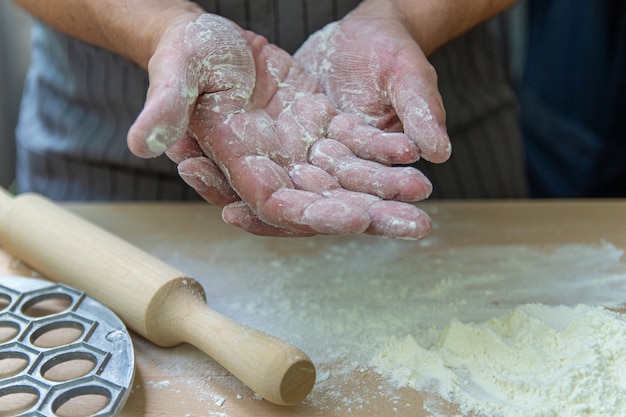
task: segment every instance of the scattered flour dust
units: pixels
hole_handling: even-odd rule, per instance
[[[462,416],[513,417],[585,417],[626,416],[626,325],[621,316],[601,307],[622,307],[626,290],[626,270],[622,251],[611,244],[549,246],[441,247],[436,238],[413,242],[352,237],[347,239],[323,237],[301,240],[264,240],[252,236],[223,244],[210,250],[180,242],[180,252],[172,252],[170,244],[152,250],[156,255],[198,279],[207,291],[208,302],[214,309],[238,321],[291,342],[309,354],[320,372],[314,390],[304,402],[314,416],[349,414],[385,402],[390,408],[402,415],[447,416],[446,399],[459,405]],[[398,392],[396,385],[408,386],[426,393],[424,411],[412,410],[415,405],[394,402]],[[354,390],[354,372],[380,373],[386,385],[362,391]],[[168,369],[196,369],[201,358],[186,349],[168,364]],[[216,386],[197,386],[199,396],[209,399]],[[225,412],[238,402],[234,395],[226,399],[219,411]]]
[[[626,414],[626,322],[621,315],[602,308],[580,305],[573,307],[526,304],[509,313],[478,324],[465,324],[455,319],[442,331],[434,346],[423,346],[411,336],[388,344],[371,362],[379,372],[389,376],[400,385],[419,389],[436,389],[443,398],[459,404],[462,412],[471,412],[481,415],[515,417],[599,416],[613,417]]]

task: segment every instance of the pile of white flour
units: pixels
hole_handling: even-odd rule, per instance
[[[411,336],[388,344],[372,361],[372,365],[380,372],[390,377],[401,386],[408,386],[419,390],[436,389],[443,398],[460,405],[461,411],[491,416],[522,417],[582,416],[613,417],[626,414],[626,322],[622,316],[605,309],[580,305],[574,308],[527,304],[509,313],[478,324],[465,324],[455,319],[442,331],[434,346],[423,346]]]

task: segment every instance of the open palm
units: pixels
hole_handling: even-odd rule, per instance
[[[212,15],[203,15],[194,21],[170,30],[150,62],[150,89],[144,110],[129,133],[129,147],[140,156],[150,156],[165,152],[178,164],[181,176],[207,200],[223,207],[223,218],[229,223],[254,233],[279,236],[350,233],[368,233],[392,237],[419,238],[428,233],[431,222],[424,213],[408,202],[417,201],[427,197],[431,189],[429,181],[416,169],[390,167],[391,164],[412,162],[420,156],[414,142],[404,134],[385,132],[369,125],[355,115],[337,111],[312,78],[286,53],[259,36],[242,30],[228,20]]]
[[[445,126],[445,111],[438,89],[436,72],[410,33],[402,14],[392,8],[381,7],[374,1],[365,1],[342,20],[328,25],[310,37],[293,57],[315,78],[335,107],[342,111],[356,115],[371,125],[387,131],[403,132],[419,149],[420,157],[433,162],[443,162],[449,158],[451,149]]]

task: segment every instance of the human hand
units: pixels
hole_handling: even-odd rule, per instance
[[[294,57],[316,80],[338,110],[356,115],[370,124],[386,131],[403,132],[416,144],[422,157],[432,162],[443,162],[449,158],[451,149],[445,126],[445,112],[437,86],[437,75],[410,32],[408,22],[400,9],[393,5],[398,2],[365,1],[341,21],[332,23],[312,35],[297,52]]]
[[[223,217],[226,222],[257,234],[280,236],[350,233],[367,233],[392,237],[419,238],[428,233],[431,222],[423,212],[407,202],[417,201],[427,197],[431,189],[430,182],[418,171],[411,168],[391,168],[389,164],[410,162],[418,157],[416,146],[402,134],[381,132],[352,115],[337,112],[312,79],[286,53],[259,36],[239,29],[231,22],[217,16],[205,14],[189,21],[171,26],[150,61],[149,70],[151,84],[144,109],[129,132],[129,148],[142,157],[154,156],[166,152],[178,164],[182,178],[208,201],[223,206]],[[375,161],[363,159],[369,153]]]

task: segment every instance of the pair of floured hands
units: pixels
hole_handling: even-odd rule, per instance
[[[293,57],[258,35],[243,30],[230,21],[215,15],[205,14],[173,22],[162,36],[148,66],[150,85],[144,109],[130,130],[128,140],[130,149],[139,156],[150,157],[165,153],[177,164],[180,176],[207,201],[223,207],[222,216],[227,223],[256,234],[272,236],[361,233],[412,239],[424,237],[430,230],[430,218],[411,203],[427,198],[431,190],[431,183],[416,168],[391,166],[412,163],[422,157],[433,162],[444,162],[450,155],[450,146],[445,128],[445,113],[437,88],[435,72],[400,21],[362,17],[358,8],[341,21],[333,23],[312,36]]]

